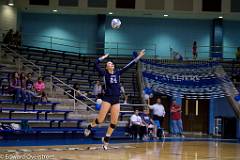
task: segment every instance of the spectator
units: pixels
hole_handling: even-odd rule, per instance
[[[34,87],[35,90],[38,96],[41,96],[41,100],[42,102],[45,98],[46,102],[48,102],[48,98],[47,95],[44,90],[45,90],[45,84],[42,78],[43,77],[39,77],[37,82],[35,82]]]
[[[14,94],[13,103],[19,103],[23,102],[22,96],[23,97],[25,96],[22,94],[24,94],[21,88],[21,83],[18,72],[14,72],[10,81],[10,92],[12,92]]]
[[[9,44],[13,42],[13,29],[10,29],[7,33],[3,39],[3,43],[5,44]]]
[[[145,100],[147,104],[150,104],[150,98],[154,97],[153,96],[153,91],[151,87],[150,88],[150,84],[146,84],[148,85],[144,88],[143,92],[144,96],[144,100]]]
[[[198,56],[197,47],[197,42],[195,41],[193,42],[192,51],[193,59],[196,60]]]
[[[240,47],[237,48],[236,56],[236,60],[239,61],[240,61]]]
[[[26,83],[27,77],[26,77],[24,72],[21,72],[20,76],[20,80],[22,93],[22,98],[25,103],[26,100]]]
[[[16,31],[13,35],[13,42],[16,47],[21,46],[21,33],[18,31]]]
[[[20,77],[21,84],[21,88],[25,90],[26,88],[26,83],[27,77],[26,77],[24,72],[21,72]]]
[[[157,138],[157,127],[154,123],[153,119],[150,118],[149,114],[149,112],[150,114],[149,109],[144,109],[144,113],[141,114],[141,118],[143,122],[146,127],[147,130],[146,133],[149,133],[149,131],[153,131],[153,137],[156,138]]]
[[[153,120],[158,120],[161,128],[163,127],[163,122],[165,114],[165,110],[163,105],[161,103],[161,99],[159,98],[157,98],[157,103],[151,106],[148,107],[153,110]]]
[[[36,94],[34,91],[34,84],[32,80],[32,74],[30,73],[28,73],[26,83],[26,94],[27,102],[31,103],[32,101],[32,97],[37,95]]]
[[[174,56],[174,60],[176,60],[180,62],[183,61],[183,57],[180,53],[176,52],[176,54]]]
[[[139,138],[142,140],[145,133],[146,133],[146,129],[145,125],[144,125],[142,120],[140,116],[139,115],[139,111],[137,110],[135,110],[134,114],[130,117],[130,121],[131,131],[132,134],[134,139],[138,139],[137,138],[139,134]]]
[[[102,97],[102,92],[103,94],[102,90],[102,86],[100,82],[101,81],[96,81],[96,84],[94,85],[93,94],[96,98],[97,99]]]
[[[171,127],[172,127],[171,131],[174,133],[171,133],[175,136],[180,135],[182,137],[184,137],[183,133],[182,135],[183,129],[183,128],[181,116],[181,106],[177,104],[175,100],[173,100],[172,103],[171,108],[170,106],[171,118],[172,123]]]

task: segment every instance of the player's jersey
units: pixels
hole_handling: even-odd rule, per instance
[[[104,92],[106,93],[103,95],[107,96],[111,96],[118,97],[122,94],[120,94],[121,89],[120,82],[120,78],[121,74],[125,72],[125,71],[131,67],[136,63],[138,59],[136,58],[133,60],[123,68],[121,69],[115,70],[113,74],[110,73],[106,70],[102,70],[99,65],[99,64],[101,61],[101,59],[97,59],[95,63],[96,69],[99,73],[102,77],[103,75],[105,85]]]

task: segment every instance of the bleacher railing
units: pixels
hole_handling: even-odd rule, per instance
[[[17,62],[18,72],[22,72],[21,71],[23,67],[23,66],[27,68],[31,68],[33,73],[38,74],[36,75],[41,76],[41,68],[29,60],[27,59],[26,58],[15,51],[7,46],[7,45],[2,44],[1,47],[3,49],[6,51],[8,51],[8,53],[7,54],[11,56],[15,59],[17,59]]]
[[[137,43],[117,42],[83,42],[69,39],[50,36],[46,36],[34,34],[24,33],[22,35],[22,41],[23,45],[25,45],[45,48],[65,51],[83,55],[85,54],[89,55],[98,53],[110,53],[116,57],[121,56],[126,56],[130,55],[133,50],[140,50],[145,47],[146,51],[146,57],[151,58],[169,59],[173,59],[176,53],[182,54],[184,60],[189,60],[193,59],[192,50],[192,46],[190,45],[183,47],[179,50],[173,46],[169,46],[169,53],[159,53],[160,51],[156,49],[161,47],[159,44],[152,43],[148,44],[144,43],[140,44],[136,42]],[[213,57],[219,57],[222,59],[235,59],[235,55],[238,46],[218,46],[202,45],[202,44],[197,46],[198,57],[196,58],[199,60],[207,60]],[[138,47],[141,46],[141,48]]]
[[[65,83],[58,78],[52,75],[51,75],[50,79],[51,87],[51,95],[53,95],[53,89],[54,87],[58,87],[63,89],[63,88],[56,83],[53,82],[56,81],[58,82],[67,88],[67,90],[69,90],[73,91],[73,95],[68,92],[64,89],[64,92],[66,94],[72,98],[74,99],[74,104],[73,109],[75,112],[77,108],[76,107],[77,102],[78,102],[85,106],[89,109],[93,111],[95,111],[95,109],[93,109],[93,108],[82,101],[78,99],[76,95],[78,94],[85,99],[89,101],[95,106],[96,102],[89,98],[85,95],[83,94],[79,91],[75,89],[69,85]]]

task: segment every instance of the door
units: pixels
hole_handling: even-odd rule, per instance
[[[191,100],[184,99],[183,101],[182,112],[183,110],[182,115],[183,125],[184,131],[193,132],[197,132],[208,133],[208,129],[209,113],[209,100],[195,100],[189,99]]]

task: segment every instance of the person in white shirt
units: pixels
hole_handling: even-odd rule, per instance
[[[136,109],[134,113],[130,118],[130,123],[131,129],[133,136],[134,139],[137,139],[137,135],[139,135],[139,137],[142,141],[144,135],[146,131],[146,127],[143,122],[141,117],[139,115],[139,111],[137,110]]]
[[[162,128],[163,124],[164,117],[165,115],[165,111],[164,107],[161,103],[161,99],[159,98],[157,98],[157,100],[156,104],[152,105],[149,106],[149,108],[153,110],[153,120],[158,120],[161,128]]]

